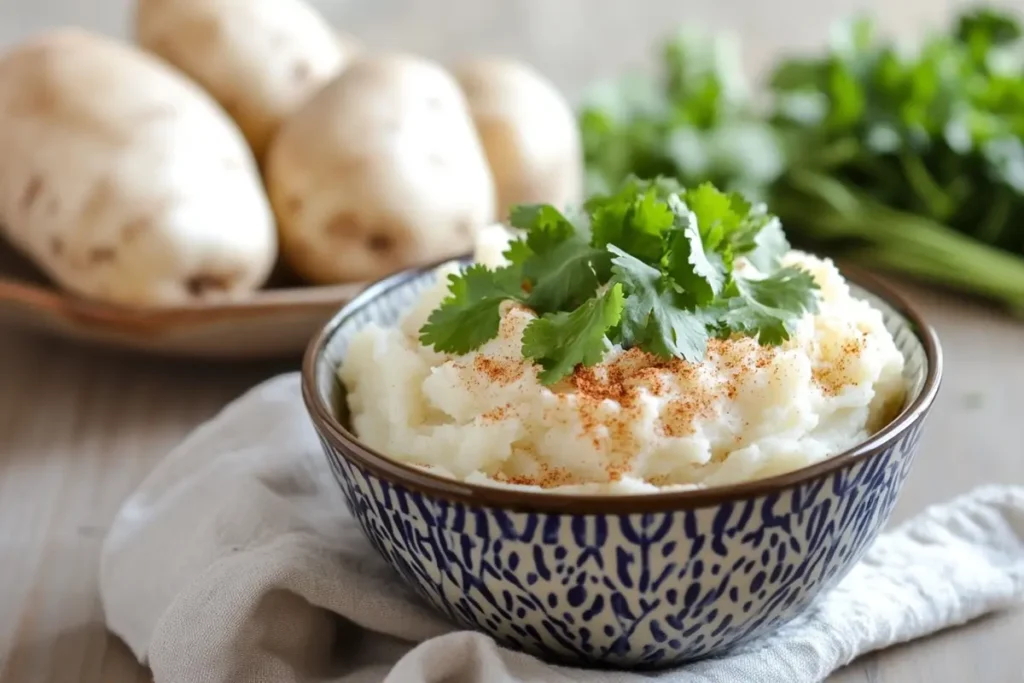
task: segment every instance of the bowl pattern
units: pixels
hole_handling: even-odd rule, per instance
[[[586,665],[666,666],[717,653],[769,632],[799,614],[822,591],[835,583],[854,565],[890,515],[913,458],[920,429],[915,427],[882,453],[832,475],[780,493],[688,511],[626,515],[582,515],[522,512],[468,505],[423,494],[389,482],[350,462],[327,442],[323,443],[349,508],[378,552],[425,598],[455,622],[488,633],[504,645],[548,659]]]
[[[631,513],[517,509],[452,498],[407,486],[362,461],[350,446],[340,447],[321,424],[316,424],[324,449],[349,509],[375,548],[421,596],[459,625],[486,632],[504,645],[554,661],[582,665],[660,668],[721,652],[760,637],[789,621],[848,572],[888,520],[913,461],[924,414],[868,456],[799,483],[685,509],[665,509]],[[368,292],[339,317],[315,369],[315,390],[345,418],[344,391],[334,374],[351,334],[369,320],[390,325],[423,287],[422,276],[400,278]],[[905,357],[911,402],[925,385],[927,356],[911,325],[888,304],[864,290],[857,291],[881,309]]]

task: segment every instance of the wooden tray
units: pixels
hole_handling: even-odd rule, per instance
[[[241,301],[152,309],[125,308],[81,299],[56,288],[30,264],[7,245],[0,243],[0,327],[29,329],[77,341],[170,356],[230,360],[250,360],[300,356],[309,340],[332,314],[366,286],[362,283],[317,287],[273,286]]]

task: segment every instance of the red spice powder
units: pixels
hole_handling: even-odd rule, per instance
[[[841,348],[837,356],[831,359],[826,366],[815,368],[812,372],[813,381],[826,396],[836,396],[847,386],[851,384],[847,374],[850,363],[861,356],[866,346],[865,336],[846,341]]]
[[[476,372],[485,375],[489,381],[500,386],[504,386],[516,381],[522,377],[525,369],[525,363],[516,359],[478,355],[473,360],[473,367]]]
[[[537,475],[509,475],[500,472],[494,476],[497,481],[514,485],[529,486],[536,486],[542,488],[554,488],[560,486],[579,484],[580,482],[566,469],[552,467],[545,463],[539,463],[538,467],[539,471]]]
[[[640,446],[634,430],[642,418],[641,394],[665,395],[673,385],[691,388],[686,394],[667,402],[656,428],[667,437],[680,437],[694,434],[696,420],[713,418],[720,402],[733,400],[751,372],[771,368],[780,352],[777,348],[759,345],[746,338],[713,339],[708,343],[707,360],[717,366],[723,378],[717,385],[694,381],[701,367],[679,359],[664,359],[635,348],[626,351],[612,361],[597,367],[577,366],[563,386],[573,390],[583,436],[608,459],[604,467],[608,482],[618,481],[633,469],[633,462]],[[826,367],[814,370],[814,381],[828,394],[837,394],[847,382],[845,375],[849,362],[863,352],[867,342],[862,338],[848,341],[842,348],[840,356]],[[479,356],[473,359],[473,368],[489,382],[506,385],[519,379],[527,369],[524,361],[510,358]],[[547,488],[583,483],[569,470],[540,463],[536,475],[496,474],[495,479],[509,483]],[[512,408],[507,404],[482,414],[482,419],[489,422],[507,419]],[[779,368],[772,368],[770,382],[779,382]],[[511,324],[507,316],[502,320],[503,334],[513,332],[503,327]],[[571,400],[564,393],[560,400]],[[608,400],[618,405],[609,407]]]

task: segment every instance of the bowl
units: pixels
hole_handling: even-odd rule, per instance
[[[703,490],[632,495],[574,495],[505,489],[462,483],[392,460],[361,443],[348,426],[345,389],[335,375],[353,333],[369,322],[392,325],[435,278],[430,268],[400,273],[371,286],[338,312],[307,348],[302,371],[303,398],[345,502],[373,546],[418,594],[458,625],[490,634],[499,644],[560,664],[653,670],[719,654],[770,633],[796,617],[851,569],[887,522],[913,462],[921,431],[940,386],[942,359],[936,333],[904,299],[867,274],[843,270],[855,293],[879,308],[906,362],[907,398],[901,413],[886,427],[855,448],[809,467],[758,481]]]

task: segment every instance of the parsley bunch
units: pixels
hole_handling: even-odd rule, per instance
[[[512,210],[509,223],[525,235],[511,242],[504,255],[509,265],[492,269],[477,264],[449,277],[449,294],[420,330],[420,342],[442,352],[464,354],[480,347],[499,333],[501,303],[512,300],[528,307],[539,315],[526,326],[522,341],[522,353],[541,367],[540,380],[548,386],[571,374],[576,366],[599,364],[611,344],[640,348],[660,357],[702,361],[709,338],[739,334],[755,337],[763,344],[778,344],[788,339],[794,325],[806,312],[817,312],[817,287],[810,274],[798,268],[780,266],[780,257],[790,249],[779,220],[760,207],[755,207],[739,193],[724,193],[708,182],[688,190],[667,179],[641,180],[631,177],[614,192],[591,196],[580,210],[564,213],[550,205],[521,205]],[[733,269],[740,256],[756,267],[758,276],[742,276]]]
[[[690,186],[706,180],[767,202],[786,224],[789,235],[799,246],[831,253],[992,298],[1024,313],[1024,40],[1019,22],[1011,13],[975,7],[958,14],[947,29],[927,34],[911,49],[879,36],[869,20],[861,18],[836,25],[823,53],[780,60],[771,71],[762,107],[753,105],[727,36],[680,34],[663,47],[660,73],[652,78],[632,78],[613,89],[619,96],[593,99],[579,114],[591,188],[614,185],[632,173],[667,175]]]

